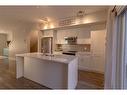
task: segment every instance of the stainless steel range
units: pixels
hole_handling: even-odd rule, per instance
[[[77,51],[63,51],[62,55],[63,54],[70,55],[74,55],[75,56]]]

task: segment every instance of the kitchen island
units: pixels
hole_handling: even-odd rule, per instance
[[[17,54],[16,57],[16,78],[19,78],[24,77],[31,80],[43,85],[50,88],[55,89],[72,89],[76,88],[78,79],[78,58],[74,56],[66,55],[58,55],[60,54],[51,55],[45,54],[47,55],[40,53],[27,53],[23,54]]]

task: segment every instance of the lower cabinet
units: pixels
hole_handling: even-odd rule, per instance
[[[93,71],[103,73],[104,71],[104,64],[105,66],[104,62],[105,64],[104,59],[105,58],[101,58],[103,57],[97,55],[87,54],[83,53],[85,54],[81,53],[77,53],[76,55],[78,58],[78,66],[80,70]]]
[[[89,55],[77,53],[78,59],[78,63],[79,69],[84,70],[91,70],[91,56]]]
[[[104,73],[105,67],[104,69],[105,65],[105,62],[104,57],[100,56],[93,56],[92,59],[92,66],[93,70],[101,73]]]

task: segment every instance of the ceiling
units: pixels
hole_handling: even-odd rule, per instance
[[[43,17],[48,17],[50,21],[51,20],[58,20],[58,19],[67,17],[76,15],[77,12],[81,10],[81,11],[85,11],[85,14],[89,14],[95,12],[108,9],[108,6],[0,6],[0,19],[18,19],[20,20],[33,22],[38,21],[40,19],[45,18]]]

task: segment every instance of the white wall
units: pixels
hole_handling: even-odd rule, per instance
[[[34,27],[37,27],[31,23],[19,21],[17,20],[8,20],[2,19],[2,21],[0,17],[0,33],[4,33],[8,35],[8,40],[12,40],[11,41],[9,48],[9,57],[13,59],[15,58],[15,54],[29,52],[29,40],[30,32],[37,30],[35,31],[39,30],[38,29],[34,29]]]

